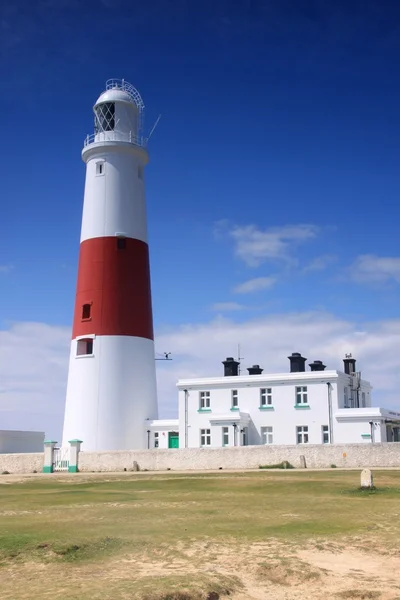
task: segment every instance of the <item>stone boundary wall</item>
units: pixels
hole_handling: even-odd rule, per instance
[[[0,454],[0,474],[6,471],[10,473],[23,474],[36,472],[41,473],[43,468],[44,456],[44,452],[39,453],[11,454]]]
[[[297,468],[302,468],[300,456],[304,456],[307,468],[330,468],[332,464],[339,468],[359,468],[400,467],[400,443],[329,445],[255,446],[219,448],[159,449],[131,451],[99,452],[79,452],[78,469],[82,472],[104,472],[133,471],[135,461],[141,471],[188,470],[237,469],[258,469],[260,465],[272,465],[287,461]],[[32,453],[30,454],[0,454],[0,474],[5,471],[18,474],[42,472],[44,453]]]
[[[247,469],[258,469],[260,465],[271,465],[287,461],[297,468],[301,467],[300,457],[304,455],[307,468],[328,468],[335,464],[337,468],[392,467],[400,467],[400,443],[392,443],[370,444],[361,444],[331,445],[256,446],[217,448],[154,449],[150,450],[101,452],[80,452],[78,460],[78,468],[80,472],[93,472],[132,471],[134,460],[138,463],[139,469],[151,471],[169,470]]]

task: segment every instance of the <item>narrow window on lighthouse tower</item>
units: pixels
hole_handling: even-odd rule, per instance
[[[91,304],[84,304],[82,308],[82,320],[86,320],[91,318]]]
[[[79,339],[77,345],[77,356],[92,355],[93,353],[93,339]]]
[[[96,165],[96,175],[104,175],[104,162],[97,162]]]

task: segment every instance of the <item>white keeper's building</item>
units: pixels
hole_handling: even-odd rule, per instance
[[[400,412],[376,407],[372,407],[371,384],[361,377],[361,373],[356,371],[356,360],[349,354],[344,360],[344,371],[328,370],[320,360],[309,364],[310,370],[306,371],[306,359],[298,353],[294,353],[289,357],[290,369],[287,373],[263,374],[263,369],[256,365],[247,369],[248,374],[239,374],[239,362],[230,357],[224,361],[224,377],[218,377],[181,380],[177,382],[179,401],[179,419],[150,421],[147,425],[147,440],[149,448],[218,447],[269,444],[285,445],[302,444],[331,444],[389,442],[400,441]]]

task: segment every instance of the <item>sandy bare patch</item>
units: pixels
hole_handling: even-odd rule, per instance
[[[326,570],[331,573],[342,576],[349,576],[356,580],[376,580],[393,584],[400,584],[399,574],[400,562],[399,558],[364,553],[353,550],[345,549],[341,551],[334,553],[323,551],[316,551],[308,550],[299,552],[299,557],[315,567]]]
[[[125,596],[120,590],[138,589],[149,581],[175,578],[195,582],[199,579],[232,582],[232,589],[237,591],[228,595],[233,600],[347,600],[400,600],[400,583],[396,576],[400,564],[398,559],[353,551],[347,548],[333,552],[310,550],[296,550],[282,542],[272,540],[266,543],[248,544],[219,544],[212,541],[180,544],[173,548],[165,546],[147,551],[112,558],[102,567],[91,564],[71,566],[64,570],[53,564],[46,565],[49,586],[48,593],[54,598],[61,598],[63,590],[78,587],[83,596],[89,593],[95,583],[96,588],[115,590],[115,597],[141,599],[141,595]],[[33,562],[22,565],[11,565],[0,570],[0,587],[4,593],[4,598],[29,598],[25,595],[26,581],[30,581],[31,593],[37,584],[37,574],[43,571],[44,566]]]

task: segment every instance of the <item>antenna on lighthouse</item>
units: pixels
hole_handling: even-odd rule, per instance
[[[238,367],[238,375],[240,375],[240,363],[241,361],[244,357],[241,356],[241,346],[242,345],[238,344],[238,357],[237,359],[239,364]]]
[[[160,113],[156,121],[151,130],[147,139],[147,141],[149,141],[160,120],[162,115]]]
[[[164,352],[163,355],[164,355],[163,358],[155,358],[155,360],[172,360],[174,359],[170,358],[169,357],[171,353],[172,352]]]

